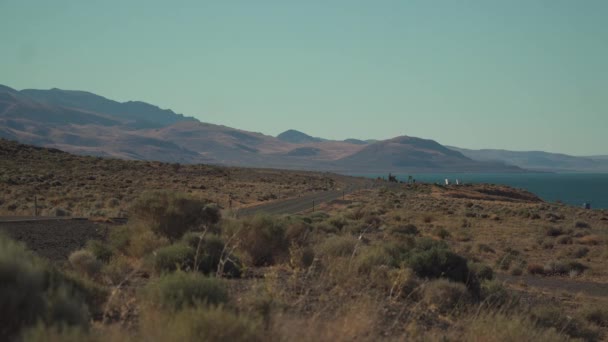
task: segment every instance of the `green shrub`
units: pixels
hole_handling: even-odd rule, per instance
[[[174,271],[179,269],[182,270],[191,270],[193,267],[195,252],[194,248],[182,243],[176,243],[171,245],[160,248],[153,253],[154,269],[159,273]]]
[[[204,200],[196,199],[186,195],[173,192],[160,191],[143,194],[135,203],[130,211],[134,221],[145,226],[157,234],[168,238],[172,241],[179,238],[185,233],[190,230],[199,228],[202,225],[211,225],[217,223],[220,218],[219,209]]]
[[[79,251],[72,252],[68,258],[69,262],[73,269],[80,273],[88,276],[94,278],[98,276],[101,269],[103,265],[90,251],[86,250],[77,250]]]
[[[436,279],[425,285],[422,297],[423,302],[428,305],[435,308],[440,312],[445,314],[463,311],[472,301],[471,295],[463,284],[454,282],[444,279]]]
[[[416,246],[409,253],[408,264],[419,277],[428,278],[439,278],[444,277],[462,283],[466,283],[469,278],[469,273],[467,260],[463,257],[450,251],[445,243],[423,238],[418,240]]]
[[[105,263],[109,262],[113,254],[111,247],[98,240],[91,240],[87,242],[86,249],[92,253],[97,259]]]
[[[586,222],[582,221],[577,221],[575,224],[575,228],[587,229],[592,227]]]
[[[194,250],[192,264],[197,270],[206,274],[211,274],[218,271],[218,266],[224,257],[224,263],[223,270],[225,276],[236,277],[240,276],[241,270],[241,266],[237,258],[233,255],[226,255],[225,245],[223,240],[219,236],[211,234],[206,235],[201,240],[202,234],[200,233],[191,232],[183,236],[182,241]]]
[[[493,268],[489,266],[481,263],[477,263],[469,262],[468,265],[469,270],[475,274],[480,281],[487,280],[492,280],[494,277],[494,273]]]
[[[80,293],[63,275],[25,249],[22,245],[0,235],[0,340],[7,340],[19,333],[22,329],[38,322],[86,325],[88,321],[88,311]]]
[[[200,304],[219,304],[227,302],[228,296],[223,283],[218,279],[210,277],[204,276],[198,273],[188,273],[181,271],[166,274],[154,281],[149,283],[143,290],[143,295],[146,302],[154,306],[169,310],[179,310],[183,308],[196,306]]]
[[[219,342],[227,341],[242,342],[259,342],[267,340],[268,336],[264,335],[261,322],[234,313],[222,307],[196,307],[180,311],[174,314],[162,314],[144,319],[141,337],[143,341],[173,341],[196,342],[200,341]]]
[[[247,219],[242,222],[242,227],[239,233],[240,242],[240,246],[249,257],[252,265],[256,266],[271,265],[287,258],[289,248],[289,244],[285,236],[285,230],[284,223],[280,218],[264,215],[258,215],[251,219]]]

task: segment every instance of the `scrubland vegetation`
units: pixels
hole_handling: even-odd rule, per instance
[[[608,277],[607,213],[544,203],[532,203],[505,197],[504,201],[458,198],[442,187],[417,185],[363,191],[309,213],[278,216],[259,215],[240,219],[210,202],[191,195],[172,192],[146,192],[130,205],[128,225],[113,227],[105,240],[89,241],[82,250],[74,251],[65,262],[51,264],[27,251],[23,245],[1,238],[0,258],[2,339],[33,341],[262,341],[436,340],[441,341],[596,341],[608,339],[608,297],[585,294],[586,282],[605,282]],[[544,287],[524,286],[526,276],[553,282]],[[559,280],[580,285],[580,292],[561,290]]]
[[[305,193],[334,189],[343,186],[345,177],[327,173],[260,169],[250,169],[204,165],[185,165],[148,161],[123,160],[72,155],[58,150],[31,146],[0,139],[0,210],[0,215],[23,216],[34,216],[37,207],[38,215],[47,216],[112,217],[125,217],[131,205],[143,192],[155,190],[169,190],[205,198],[226,208],[243,206],[295,196]]]

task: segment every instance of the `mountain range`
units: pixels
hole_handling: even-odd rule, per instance
[[[0,137],[29,144],[51,147],[74,153],[121,158],[187,163],[205,163],[238,166],[318,170],[353,173],[382,172],[523,172],[524,168],[535,169],[498,153],[492,154],[446,147],[432,140],[403,136],[385,140],[370,140],[348,139],[342,141],[319,138],[294,130],[285,131],[276,137],[202,122],[193,118],[140,101],[119,102],[88,92],[56,89],[44,90],[25,89],[20,91],[0,85]]]

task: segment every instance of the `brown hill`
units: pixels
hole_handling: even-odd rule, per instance
[[[277,137],[206,123],[142,102],[116,102],[88,92],[55,89],[17,91],[8,87],[0,86],[0,137],[25,143],[57,148],[73,153],[131,159],[187,163],[209,163],[240,166],[319,170],[333,170],[347,172],[386,172],[404,170],[493,171],[516,171],[520,170],[495,163],[474,161],[431,140],[403,137],[368,144],[358,140],[335,141],[316,138],[294,130],[287,131]]]

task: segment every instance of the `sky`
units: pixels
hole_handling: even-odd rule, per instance
[[[317,136],[334,139],[383,139],[404,135],[434,139],[443,144],[467,148],[498,148],[516,150],[541,150],[579,155],[608,154],[608,0],[512,0],[330,1],[263,1],[164,1],[0,0],[0,83],[15,88],[86,90],[118,101],[141,100],[208,122],[273,135],[292,128]]]

